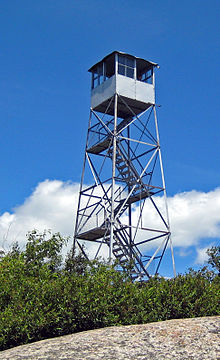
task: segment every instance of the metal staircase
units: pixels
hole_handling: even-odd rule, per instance
[[[75,231],[74,244],[82,249],[82,244],[92,244],[92,248],[96,246],[94,258],[108,255],[110,260],[115,259],[118,264],[118,269],[122,271],[130,268],[130,275],[133,280],[148,279],[153,275],[157,274],[163,257],[170,238],[169,224],[165,207],[163,212],[157,205],[155,195],[162,193],[165,201],[165,187],[162,174],[162,181],[158,184],[154,182],[155,169],[159,167],[159,173],[162,169],[159,140],[156,133],[152,136],[147,125],[151,116],[155,120],[155,107],[153,106],[140,115],[148,116],[145,122],[133,114],[123,119],[117,118],[116,127],[114,123],[115,119],[106,114],[101,118],[92,108],[88,133],[83,174],[80,192]],[[161,226],[155,228],[150,224],[145,225],[146,219],[145,210],[146,204],[153,209]],[[90,185],[83,185],[86,168],[92,178]],[[156,262],[156,269],[153,274],[149,270],[152,262]],[[157,244],[153,252],[149,246],[154,242]],[[130,135],[131,130],[134,134],[139,133],[133,140]],[[135,214],[139,212],[135,220]]]

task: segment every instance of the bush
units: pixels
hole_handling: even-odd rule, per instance
[[[26,248],[23,252],[16,245],[9,254],[0,257],[0,349],[3,350],[18,345],[51,337],[68,334],[75,332],[108,326],[134,324],[178,318],[215,315],[219,314],[220,277],[205,268],[197,272],[192,270],[184,275],[180,275],[173,279],[153,278],[145,283],[132,283],[128,276],[115,270],[113,266],[109,266],[100,262],[87,262],[80,254],[76,255],[71,251],[63,264],[61,253],[65,240],[58,234],[30,232]]]

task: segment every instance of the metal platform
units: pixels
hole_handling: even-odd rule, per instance
[[[146,103],[139,101],[134,100],[121,96],[121,99],[125,100],[128,105],[127,107],[124,102],[121,100],[119,100],[118,105],[118,117],[123,118],[127,117],[131,115],[131,112],[129,108],[132,108],[133,114],[133,115],[137,115],[139,114],[154,104],[152,103]],[[109,105],[111,98],[110,98],[94,107],[94,110],[103,113],[107,112],[106,113],[110,115],[114,115],[114,102],[112,102],[109,107]],[[105,110],[108,109],[107,111]]]
[[[78,239],[82,239],[90,241],[95,241],[95,240],[103,238],[104,236],[108,236],[110,235],[110,231],[104,224],[100,227],[93,228],[85,232],[78,234],[77,237]],[[128,197],[127,201],[126,202],[126,198],[120,200],[118,204],[115,209],[115,215],[117,214],[123,204],[124,203],[125,203],[121,211],[122,212],[123,212],[127,209],[128,205],[130,205],[138,201],[143,200],[148,197],[153,195],[153,193],[147,190],[138,193],[132,196]],[[114,231],[115,234],[118,231]],[[125,226],[124,229],[126,228]]]
[[[103,141],[96,144],[87,150],[88,153],[96,154],[96,155],[102,152],[108,148],[111,140],[110,135],[109,137],[103,140]]]
[[[146,190],[144,190],[140,192],[130,196],[127,201],[128,204],[131,204],[141,200],[146,199],[146,198],[151,196],[155,194],[154,193],[150,191]]]
[[[108,229],[104,227],[98,227],[91,229],[83,233],[77,235],[77,238],[80,239],[89,240],[91,241],[99,239],[103,237],[105,236],[103,235],[109,235],[110,233]]]
[[[112,137],[111,135],[106,135],[106,137],[105,137],[100,141],[88,148],[87,152],[90,153],[94,154],[98,154],[102,152],[108,148],[111,141]],[[122,129],[128,125],[131,120],[131,117],[128,117],[124,119],[118,124],[116,130],[118,134]]]

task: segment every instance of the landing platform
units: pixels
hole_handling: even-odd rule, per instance
[[[77,234],[77,239],[89,240],[91,241],[102,238],[105,235],[109,235],[110,233],[111,232],[107,229],[103,227],[96,227],[78,235]]]
[[[151,196],[155,194],[154,193],[150,191],[144,190],[136,194],[129,197],[127,203],[130,204],[134,203],[141,200]],[[123,203],[123,200],[122,201]]]
[[[106,137],[98,143],[95,144],[88,149],[87,150],[88,153],[97,154],[98,154],[105,150],[109,147],[110,142],[112,138],[113,137],[109,134],[110,135],[106,135]],[[123,119],[117,126],[117,134],[121,130],[130,122],[132,118],[130,117]]]
[[[88,149],[87,152],[90,153],[94,154],[98,154],[107,149],[109,146],[111,140],[110,136],[101,142],[97,144],[96,144]]]

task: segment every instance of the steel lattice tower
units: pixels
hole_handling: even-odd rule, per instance
[[[174,273],[175,276],[175,266],[171,239],[164,177],[161,154],[155,102],[155,78],[154,71],[158,64],[131,55],[115,51],[89,69],[92,75],[91,106],[83,168],[74,236],[74,247],[78,246],[86,257],[94,258],[108,254],[110,263],[114,258],[118,260],[120,271],[130,260],[132,265],[132,275],[134,279],[147,279],[158,273],[166,249],[170,246]]]

